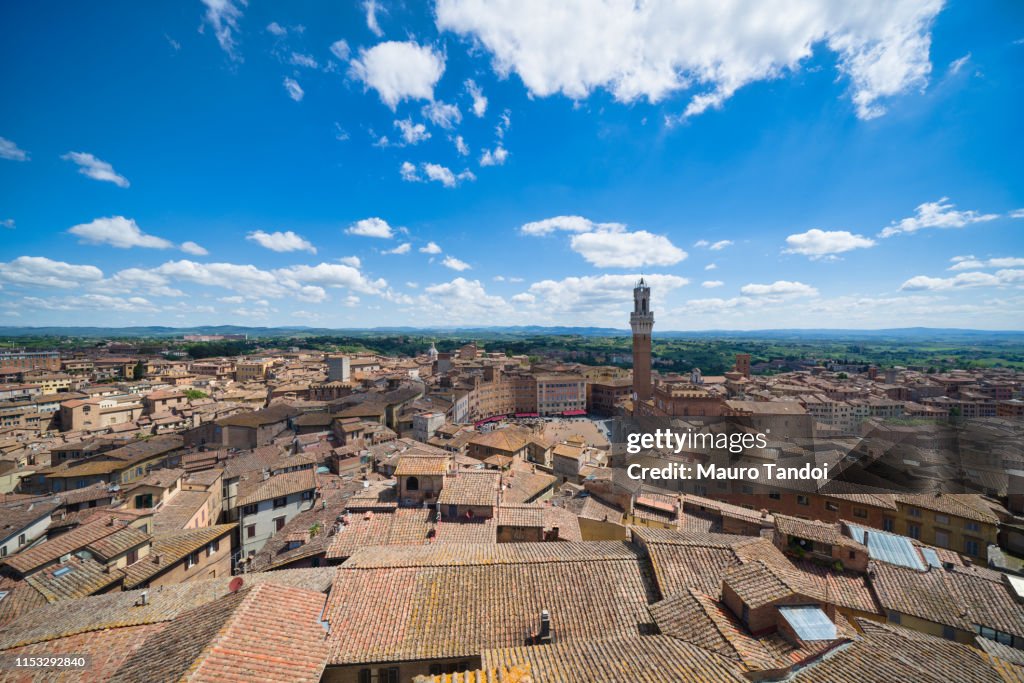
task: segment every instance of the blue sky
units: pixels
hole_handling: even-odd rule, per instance
[[[641,272],[652,281],[656,326],[662,330],[927,326],[1020,329],[1024,320],[1024,175],[1021,164],[1024,92],[1024,6],[1011,2],[808,2],[716,3],[717,11],[675,3],[440,0],[436,3],[207,1],[121,4],[4,3],[0,15],[0,325],[252,324],[351,327],[464,324],[627,325],[632,282]]]

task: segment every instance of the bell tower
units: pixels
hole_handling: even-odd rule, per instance
[[[650,308],[650,288],[642,277],[633,289],[634,309],[630,317],[632,334],[633,376],[633,392],[635,401],[642,401],[650,399],[652,391],[651,376],[651,337],[654,320],[653,313]]]

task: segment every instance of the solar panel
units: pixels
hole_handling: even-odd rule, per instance
[[[819,607],[811,605],[804,606],[779,606],[779,612],[801,640],[806,641],[835,640],[837,634],[836,626]]]
[[[937,554],[934,549],[928,548],[922,548],[921,552],[930,567],[941,568],[942,565]]]
[[[869,555],[873,559],[922,571],[926,569],[911,540],[906,537],[848,524],[850,536],[855,540],[867,546]],[[934,566],[939,567],[940,563],[936,554]],[[929,550],[934,555],[935,551]]]
[[[881,561],[922,571],[926,569],[909,538],[900,536],[872,531],[868,531],[867,535],[869,556]]]
[[[862,544],[866,544],[865,541],[865,536],[866,530],[862,527],[852,524],[847,524],[851,537],[856,541]]]

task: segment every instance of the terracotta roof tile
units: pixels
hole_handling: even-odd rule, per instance
[[[526,543],[522,544],[417,546],[367,549],[357,552],[339,569],[327,614],[332,624],[331,663],[338,664],[472,656],[489,647],[511,647],[522,644],[537,630],[541,610],[548,609],[558,637],[569,640],[636,634],[651,619],[645,608],[650,597],[646,564],[631,547],[621,543]]]
[[[548,645],[509,647],[484,651],[482,659],[485,669],[503,669],[518,665],[527,667],[534,681],[549,681],[563,683],[582,681],[609,683],[624,681],[632,683],[664,683],[668,681],[686,681],[690,683],[707,683],[748,682],[737,664],[725,657],[683,641],[665,636],[607,638],[582,641],[560,641]]]
[[[262,584],[227,595],[212,603],[181,614],[161,632],[151,637],[137,653],[127,660],[111,681],[176,680],[186,677],[191,681],[319,681],[327,658],[326,633],[319,621],[326,599],[323,593],[292,587]]]
[[[239,507],[304,491],[317,489],[316,475],[314,469],[303,469],[274,475],[265,480],[259,481],[253,489],[247,495],[239,497],[234,504]]]

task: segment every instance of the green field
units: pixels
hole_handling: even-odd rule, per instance
[[[754,365],[775,360],[791,362],[807,360],[876,365],[880,367],[907,366],[931,372],[975,368],[1005,368],[1024,369],[1024,334],[950,331],[945,340],[942,331],[919,331],[904,335],[837,333],[833,339],[826,330],[803,333],[799,331],[756,333],[671,333],[654,339],[655,368],[666,372],[686,372],[697,366],[706,374],[720,374],[733,367],[735,353],[750,353]],[[254,332],[248,341],[186,343],[169,335],[83,336],[38,334],[0,337],[0,348],[83,350],[100,348],[110,341],[131,342],[141,354],[163,354],[183,351],[193,358],[260,353],[269,349],[299,348],[313,350],[410,356],[425,352],[432,342],[444,353],[472,341],[489,351],[530,356],[532,360],[553,359],[596,365],[630,366],[630,337],[624,334],[602,334],[591,331],[581,334],[548,334],[493,330],[461,331],[419,331],[407,333],[360,331],[333,333],[276,330],[266,334]]]

